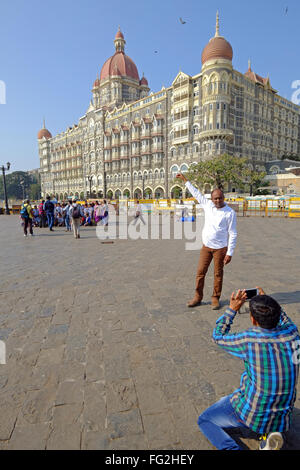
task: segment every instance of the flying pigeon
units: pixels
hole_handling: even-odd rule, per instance
[[[288,7],[286,7],[285,12],[286,15],[288,12]]]
[[[182,24],[186,24],[186,20],[185,22],[181,17],[179,19],[181,23]]]

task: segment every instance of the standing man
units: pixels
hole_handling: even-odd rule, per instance
[[[46,227],[46,216],[44,208],[45,200],[42,200],[42,201],[38,206],[40,222],[40,228],[42,228]]]
[[[78,201],[74,200],[71,208],[70,209],[69,214],[72,221],[73,230],[74,234],[74,238],[79,239],[80,237],[80,230],[81,220],[83,215],[83,211],[81,205],[76,202]]]
[[[33,236],[33,212],[32,207],[29,200],[24,201],[24,202],[20,212],[20,215],[24,223],[24,237],[27,237],[27,232],[28,226],[31,236]]]
[[[220,308],[219,299],[221,295],[223,280],[223,268],[231,261],[235,247],[237,235],[236,226],[236,216],[235,211],[228,206],[224,201],[224,194],[222,190],[218,189],[213,190],[211,194],[211,200],[207,199],[200,191],[191,184],[183,174],[179,173],[176,177],[182,180],[188,190],[204,210],[205,216],[205,223],[202,235],[203,246],[201,250],[196,277],[196,288],[194,298],[188,303],[188,307],[193,307],[201,305],[202,300],[205,277],[212,259],[214,259],[214,287],[212,297],[212,307],[215,311]]]
[[[44,209],[47,217],[47,221],[48,225],[50,231],[53,231],[54,217],[54,212],[55,208],[54,204],[51,200],[50,196],[47,196],[46,201],[44,205]]]
[[[66,227],[66,231],[71,231],[71,225],[70,214],[70,210],[72,206],[72,204],[70,200],[69,200],[67,204],[65,205],[63,209],[64,219]]]

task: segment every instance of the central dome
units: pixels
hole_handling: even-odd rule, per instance
[[[101,71],[100,76],[100,81],[104,81],[106,79],[110,77],[116,76],[127,77],[139,82],[139,76],[137,68],[135,64],[131,58],[124,53],[125,40],[123,35],[119,28],[114,41],[116,49],[115,54],[108,59],[104,64]]]
[[[210,60],[215,59],[226,59],[232,61],[233,56],[233,52],[232,47],[228,41],[224,37],[220,36],[219,31],[219,17],[217,12],[216,28],[216,32],[214,37],[210,39],[209,43],[204,47],[202,54],[202,64]]]

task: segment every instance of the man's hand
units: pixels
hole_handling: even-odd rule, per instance
[[[181,179],[184,183],[188,181],[186,177],[181,173],[178,173],[176,176],[176,178]]]
[[[224,259],[224,266],[228,264],[228,262],[229,264],[232,258],[232,256],[226,255]]]
[[[233,292],[231,296],[230,303],[230,308],[235,311],[239,311],[242,305],[246,302],[247,298],[246,291],[244,290],[238,290],[236,294]]]

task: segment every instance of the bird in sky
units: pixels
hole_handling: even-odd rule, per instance
[[[288,12],[288,7],[286,7],[285,12],[286,15]]]
[[[182,24],[186,24],[186,20],[185,22],[181,17],[179,19],[181,23]]]
[[[158,53],[159,52],[155,50],[154,53]]]

